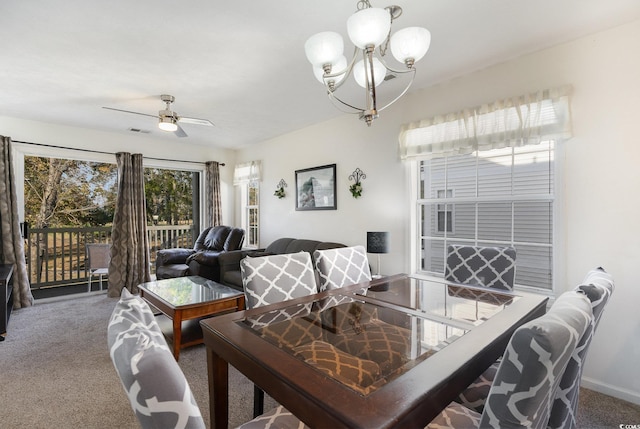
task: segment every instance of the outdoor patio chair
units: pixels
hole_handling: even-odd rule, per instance
[[[91,283],[94,276],[99,276],[100,286],[100,291],[102,288],[103,276],[108,276],[108,270],[110,259],[110,244],[106,243],[92,243],[86,245],[86,255],[87,259],[86,266],[89,272],[88,279],[88,287],[87,292],[91,292]]]

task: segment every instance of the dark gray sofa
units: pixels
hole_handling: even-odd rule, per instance
[[[271,243],[267,248],[252,250],[242,250],[226,252],[218,256],[218,260],[220,271],[220,282],[228,286],[235,288],[239,290],[243,290],[240,268],[240,260],[247,256],[262,256],[280,254],[296,253],[301,251],[305,251],[311,254],[312,259],[315,250],[322,250],[335,248],[346,247],[344,244],[331,242],[323,242],[314,240],[287,238],[281,238]]]
[[[159,250],[156,259],[156,276],[157,280],[191,275],[202,277],[219,282],[220,276],[218,257],[225,252],[241,249],[245,233],[243,229],[226,226],[216,226],[207,228],[200,234],[196,241],[193,249],[177,248]]]

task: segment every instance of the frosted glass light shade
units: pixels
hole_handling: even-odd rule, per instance
[[[177,124],[170,118],[168,117],[161,117],[160,121],[158,126],[161,130],[169,132],[173,132],[177,130],[178,128]]]
[[[344,45],[343,40],[341,35],[335,32],[321,32],[310,37],[305,44],[305,49],[306,55],[311,64],[315,66],[321,66],[325,64],[332,64],[339,59],[340,56],[343,55]]]
[[[409,27],[400,30],[393,34],[390,41],[390,46],[392,54],[399,62],[404,63],[408,59],[412,59],[417,62],[425,55],[430,45],[431,35],[427,29],[420,27]]]
[[[345,71],[347,67],[347,59],[343,54],[332,66],[331,74]],[[325,80],[323,79],[324,73],[323,67],[319,66],[313,66],[313,72],[316,78],[320,83],[325,84]],[[346,73],[332,78],[336,84],[343,80]]]
[[[385,40],[389,33],[391,25],[391,17],[387,10],[380,8],[366,8],[356,12],[348,18],[347,25],[348,34],[353,44],[362,49],[369,45],[378,46]]]
[[[353,76],[356,81],[361,87],[366,88],[365,67],[365,63],[368,68],[368,63],[363,60],[359,60],[355,65],[353,69]],[[383,81],[386,74],[386,67],[378,59],[374,57],[373,60],[373,66],[374,70],[373,74],[375,85],[376,87],[380,85]],[[369,79],[371,78],[369,74]]]

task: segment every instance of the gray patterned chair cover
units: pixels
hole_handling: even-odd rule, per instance
[[[614,289],[613,277],[601,268],[597,268],[588,272],[582,283],[574,290],[582,290],[588,297],[591,302],[594,320],[581,339],[563,375],[550,416],[549,428],[574,428],[576,423],[576,416],[581,375],[588,348],[603,311]],[[456,401],[465,406],[481,413],[490,388],[498,368],[500,361],[498,361],[491,366],[462,393]]]
[[[362,282],[371,280],[371,275],[368,261],[365,250],[363,246],[357,246],[315,251],[314,256],[316,270],[319,275],[319,292],[330,290]]]
[[[587,352],[603,311],[614,289],[613,277],[601,268],[598,268],[589,272],[581,285],[575,288],[586,293],[591,302],[594,317],[593,321],[580,341],[570,360],[561,380],[550,415],[548,428],[555,429],[572,429],[576,427],[576,420],[581,376]]]
[[[271,410],[257,417],[252,420],[241,425],[236,429],[309,429],[307,426],[286,409],[282,406],[277,406]]]
[[[523,325],[515,331],[508,345],[488,395],[482,415],[454,401],[427,426],[431,429],[458,428],[545,428],[548,422],[551,406],[563,373],[579,341],[587,330],[593,319],[590,302],[585,294],[577,291],[570,291],[561,295],[546,314]]]
[[[513,290],[515,277],[516,261],[516,252],[514,247],[484,247],[461,245],[449,245],[447,249],[447,255],[444,278],[448,281],[463,284],[488,287],[506,290]]]
[[[302,251],[297,253],[272,255],[256,257],[247,256],[240,261],[241,274],[245,298],[245,304],[248,309],[292,299],[317,293],[315,274],[311,260],[311,256],[308,252]],[[263,404],[264,392],[254,385],[254,418],[263,412]]]
[[[247,308],[253,308],[317,293],[315,277],[310,254],[305,251],[291,254],[273,255],[252,258],[248,256],[241,261],[241,273]]]
[[[120,299],[113,312],[108,325],[108,342],[111,358],[137,418],[144,429],[175,428],[204,429],[205,425],[197,404],[186,379],[169,348],[149,306],[143,299],[136,295],[132,295],[127,289],[123,289]]]

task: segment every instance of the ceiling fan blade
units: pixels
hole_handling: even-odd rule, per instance
[[[186,117],[180,117],[179,116],[178,121],[184,123],[197,125],[212,126],[213,128],[214,124],[209,120],[205,119],[192,118]]]
[[[176,123],[177,127],[177,130],[175,131],[174,132],[175,135],[179,137],[188,137],[188,136],[184,130],[178,125]]]
[[[130,111],[119,109],[107,107],[101,107],[104,109],[116,111],[121,112],[134,114],[151,117],[158,118],[160,117],[156,115],[147,114],[138,112]]]

